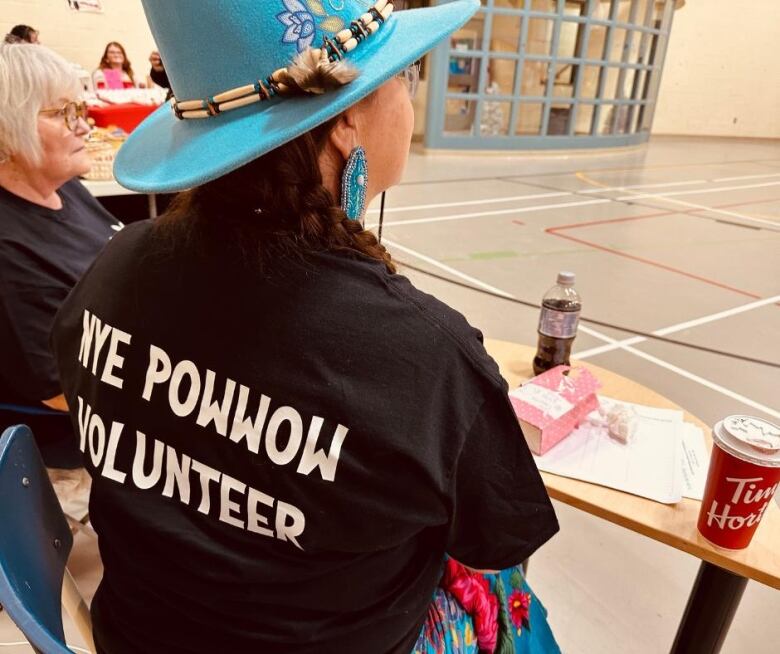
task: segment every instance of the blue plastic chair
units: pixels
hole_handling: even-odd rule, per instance
[[[83,622],[88,613],[65,567],[73,542],[72,535],[50,481],[32,433],[28,427],[20,425],[5,429],[0,439],[0,513],[2,524],[0,531],[0,603],[37,652],[41,654],[73,654],[66,646],[62,622],[61,597],[72,616],[74,608]],[[88,643],[92,647],[90,632]]]

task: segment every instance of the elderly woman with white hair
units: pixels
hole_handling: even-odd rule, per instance
[[[74,468],[81,465],[77,444],[69,420],[54,359],[49,349],[49,334],[53,319],[62,302],[104,245],[121,225],[97,202],[76,178],[91,167],[84,140],[89,132],[85,106],[80,100],[80,85],[68,62],[47,48],[28,44],[0,44],[0,429],[19,422],[32,427],[47,466],[57,468]]]

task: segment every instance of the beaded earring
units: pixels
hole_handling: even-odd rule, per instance
[[[358,146],[351,151],[342,175],[341,196],[341,206],[350,220],[361,220],[365,209],[366,193],[368,180],[366,152],[362,146]]]

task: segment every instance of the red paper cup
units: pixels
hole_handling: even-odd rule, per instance
[[[713,430],[713,446],[709,470],[698,523],[699,532],[714,545],[731,550],[740,550],[748,546],[764,514],[768,509],[780,481],[780,427],[762,419],[748,416],[736,415],[725,418],[716,424]]]

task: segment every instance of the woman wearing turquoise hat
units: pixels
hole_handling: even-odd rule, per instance
[[[135,131],[118,155],[115,172],[121,183],[137,191],[183,191],[162,219],[134,224],[116,236],[71,295],[56,320],[53,341],[68,402],[93,485],[90,510],[106,571],[92,606],[96,644],[105,654],[204,652],[355,654],[558,651],[541,608],[516,567],[558,530],[554,512],[509,403],[506,385],[477,332],[459,314],[396,274],[390,255],[361,221],[366,204],[401,178],[412,133],[413,62],[468,20],[480,3],[462,0],[420,10],[398,11],[389,0],[234,0],[228,3],[143,0],[175,96]]]

